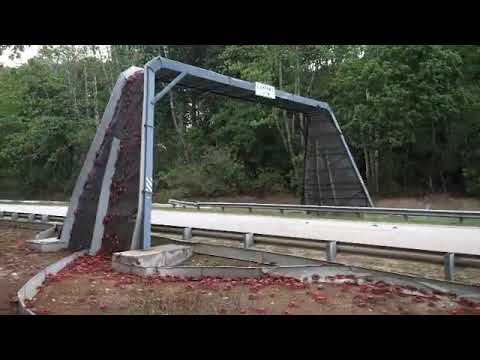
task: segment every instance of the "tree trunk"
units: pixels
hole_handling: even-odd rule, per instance
[[[377,195],[380,191],[379,188],[379,152],[377,149],[375,152],[375,181],[376,191]]]
[[[84,63],[83,69],[84,74],[85,92],[85,112],[86,118],[87,120],[90,116],[89,115],[89,108],[88,89],[88,79],[86,66]]]
[[[81,118],[80,117],[79,109],[78,107],[76,93],[75,87],[72,83],[71,78],[71,74],[69,69],[66,70],[66,75],[67,85],[72,95],[73,101],[73,105],[74,111],[76,115],[77,119]]]
[[[190,162],[190,158],[189,154],[185,140],[184,135],[183,116],[181,116],[177,117],[177,114],[175,105],[174,96],[172,91],[170,91],[169,94],[169,99],[172,119],[177,133],[178,137],[183,149],[185,160],[188,164]]]
[[[98,123],[99,121],[100,123],[100,118],[98,110],[98,95],[97,78],[95,74],[94,77],[94,107],[95,117]]]
[[[188,163],[190,163],[190,158],[184,134],[185,129],[184,126],[183,116],[177,116],[176,108],[175,103],[173,91],[171,90],[169,93],[169,100],[172,119],[180,142],[182,146],[184,154],[185,160]],[[163,47],[164,56],[168,58],[169,53],[168,48],[165,44]]]
[[[429,180],[429,184],[430,192],[434,193],[433,177],[435,172],[435,166],[436,146],[436,130],[434,120],[432,120],[431,123],[432,137],[431,160],[430,169]]]
[[[363,146],[365,165],[365,171],[367,183],[367,187],[369,184],[371,187],[371,178],[369,162],[369,154],[367,150],[365,143]]]

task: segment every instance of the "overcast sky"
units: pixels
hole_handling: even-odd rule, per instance
[[[33,45],[26,48],[19,59],[12,60],[8,58],[12,51],[5,51],[0,57],[0,64],[10,67],[16,67],[22,65],[37,54],[42,45]],[[100,51],[103,52],[107,50],[110,45],[100,45]]]
[[[20,65],[24,63],[37,54],[41,45],[32,45],[31,47],[27,47],[25,51],[22,54],[21,58],[19,59],[15,59],[13,60],[9,59],[10,51],[5,51],[0,57],[0,64],[5,65],[3,66],[15,67]]]

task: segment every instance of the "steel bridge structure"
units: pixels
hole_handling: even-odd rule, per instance
[[[134,248],[149,248],[151,244],[151,216],[153,181],[154,128],[155,124],[154,113],[155,105],[167,94],[176,87],[186,88],[198,95],[213,94],[249,102],[265,104],[282,109],[303,114],[307,124],[306,133],[304,176],[304,189],[302,200],[303,204],[343,206],[374,206],[338,123],[332,110],[327,103],[285,92],[264,84],[250,82],[233,78],[200,68],[161,57],[157,57],[144,66],[144,86],[140,175],[140,184],[138,200],[138,209],[133,240]],[[156,93],[158,83],[166,84],[160,92]]]

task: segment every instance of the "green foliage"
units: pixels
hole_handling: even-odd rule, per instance
[[[404,46],[294,45],[250,45],[246,46],[200,45],[113,45],[105,52],[95,45],[69,46],[42,46],[38,56],[18,68],[0,68],[0,176],[30,192],[62,191],[67,195],[70,191],[119,73],[132,65],[141,66],[154,57],[159,55],[247,80],[264,82],[286,91],[327,101],[334,110],[362,174],[373,192],[464,191],[479,196],[480,153],[480,46],[408,45]],[[160,176],[159,189],[168,189],[172,197],[217,196],[245,193],[302,192],[305,118],[269,107],[211,96],[207,93],[200,95],[178,88],[156,108],[156,138],[155,167]],[[21,45],[0,45],[0,52],[7,50],[16,57],[26,48]]]
[[[249,188],[251,191],[256,193],[261,196],[268,194],[272,194],[279,193],[286,191],[285,179],[279,171],[275,169],[267,168],[259,171],[259,173],[255,179],[253,179]]]
[[[476,168],[478,169],[463,169],[463,176],[465,177],[466,183],[466,192],[471,195],[476,196],[480,196],[480,169]]]
[[[6,137],[0,153],[0,160],[11,175],[23,180],[19,183],[28,190],[35,191],[41,190],[45,191],[52,190],[69,191],[81,165],[80,161],[88,148],[90,142],[95,130],[95,123],[81,124],[72,120],[67,120],[61,117],[52,117],[42,116],[23,123],[24,130]]]
[[[469,102],[468,93],[462,83],[463,73],[463,64],[461,56],[450,48],[442,46],[372,46],[367,49],[363,57],[345,62],[338,68],[336,76],[329,86],[330,99],[350,143],[372,158],[380,157],[368,164],[371,177],[380,177],[393,183],[395,177],[405,182],[408,177],[408,183],[422,181],[420,187],[426,187],[427,179],[437,179],[437,184],[430,184],[430,190],[439,189],[441,181],[449,174],[459,173],[461,165],[454,148],[458,145],[454,143],[456,127]],[[403,165],[390,170],[395,174],[386,174],[392,161]],[[380,174],[375,173],[375,165],[379,168]]]
[[[170,192],[170,197],[175,198],[181,198],[195,196],[211,196],[234,195],[241,192],[247,180],[244,167],[232,154],[231,150],[227,148],[208,148],[198,160],[189,164],[179,164],[164,174],[160,174],[161,185],[163,183]]]

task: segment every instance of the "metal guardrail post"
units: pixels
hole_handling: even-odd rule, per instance
[[[4,217],[5,216],[4,211],[0,211],[0,219]]]
[[[249,248],[253,246],[254,244],[254,234],[252,233],[248,233],[244,234],[244,248]]]
[[[183,234],[182,239],[185,240],[191,240],[192,238],[192,228],[191,228],[188,227],[183,229]]]
[[[18,221],[18,213],[12,213],[11,216],[11,221]]]
[[[29,214],[28,217],[28,221],[33,222],[35,221],[35,214]]]
[[[445,279],[450,281],[454,281],[455,265],[455,254],[453,253],[449,253],[444,256],[444,261]]]
[[[47,223],[49,220],[49,215],[42,215],[41,220],[42,223]]]
[[[338,244],[334,241],[330,241],[327,243],[326,252],[327,261],[334,262],[336,261],[337,245]]]

